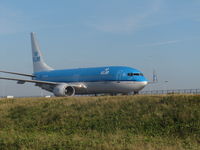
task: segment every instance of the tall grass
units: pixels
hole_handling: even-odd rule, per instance
[[[119,149],[136,149],[141,150],[162,149],[166,150],[185,149],[200,149],[200,96],[186,95],[177,95],[172,96],[121,96],[111,97],[107,96],[99,97],[81,97],[59,98],[52,98],[48,99],[44,98],[5,99],[0,99],[0,149],[106,149],[110,150]]]

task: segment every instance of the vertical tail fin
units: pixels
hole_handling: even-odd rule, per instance
[[[44,61],[40,48],[35,36],[35,33],[31,32],[31,39],[32,51],[33,65],[33,69],[34,73],[37,72],[52,70],[54,69],[50,67],[44,62]]]

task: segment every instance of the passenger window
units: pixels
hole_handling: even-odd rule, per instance
[[[133,76],[132,73],[128,73],[128,76]]]

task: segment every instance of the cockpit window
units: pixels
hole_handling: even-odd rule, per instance
[[[143,76],[143,74],[141,73],[129,73],[126,75],[131,76]]]
[[[140,76],[144,76],[141,72],[140,75]]]
[[[132,75],[136,76],[140,76],[140,74],[139,73],[135,73]]]

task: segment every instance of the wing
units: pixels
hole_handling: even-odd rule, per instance
[[[23,84],[27,82],[31,83],[47,85],[55,86],[63,83],[59,82],[55,82],[47,81],[33,80],[20,79],[14,78],[0,77],[0,79],[6,80],[10,80],[17,81],[18,84]],[[82,83],[64,83],[74,87],[79,88],[84,88],[84,89],[88,87],[84,84]]]
[[[36,77],[34,75],[21,73],[14,72],[4,71],[0,70],[1,73],[5,73],[18,75],[30,77]]]
[[[55,82],[44,81],[36,80],[32,80],[20,79],[14,78],[0,77],[0,79],[6,80],[10,80],[17,81],[17,83],[22,84],[24,84],[26,82],[34,83],[43,84],[56,85],[59,83]]]

